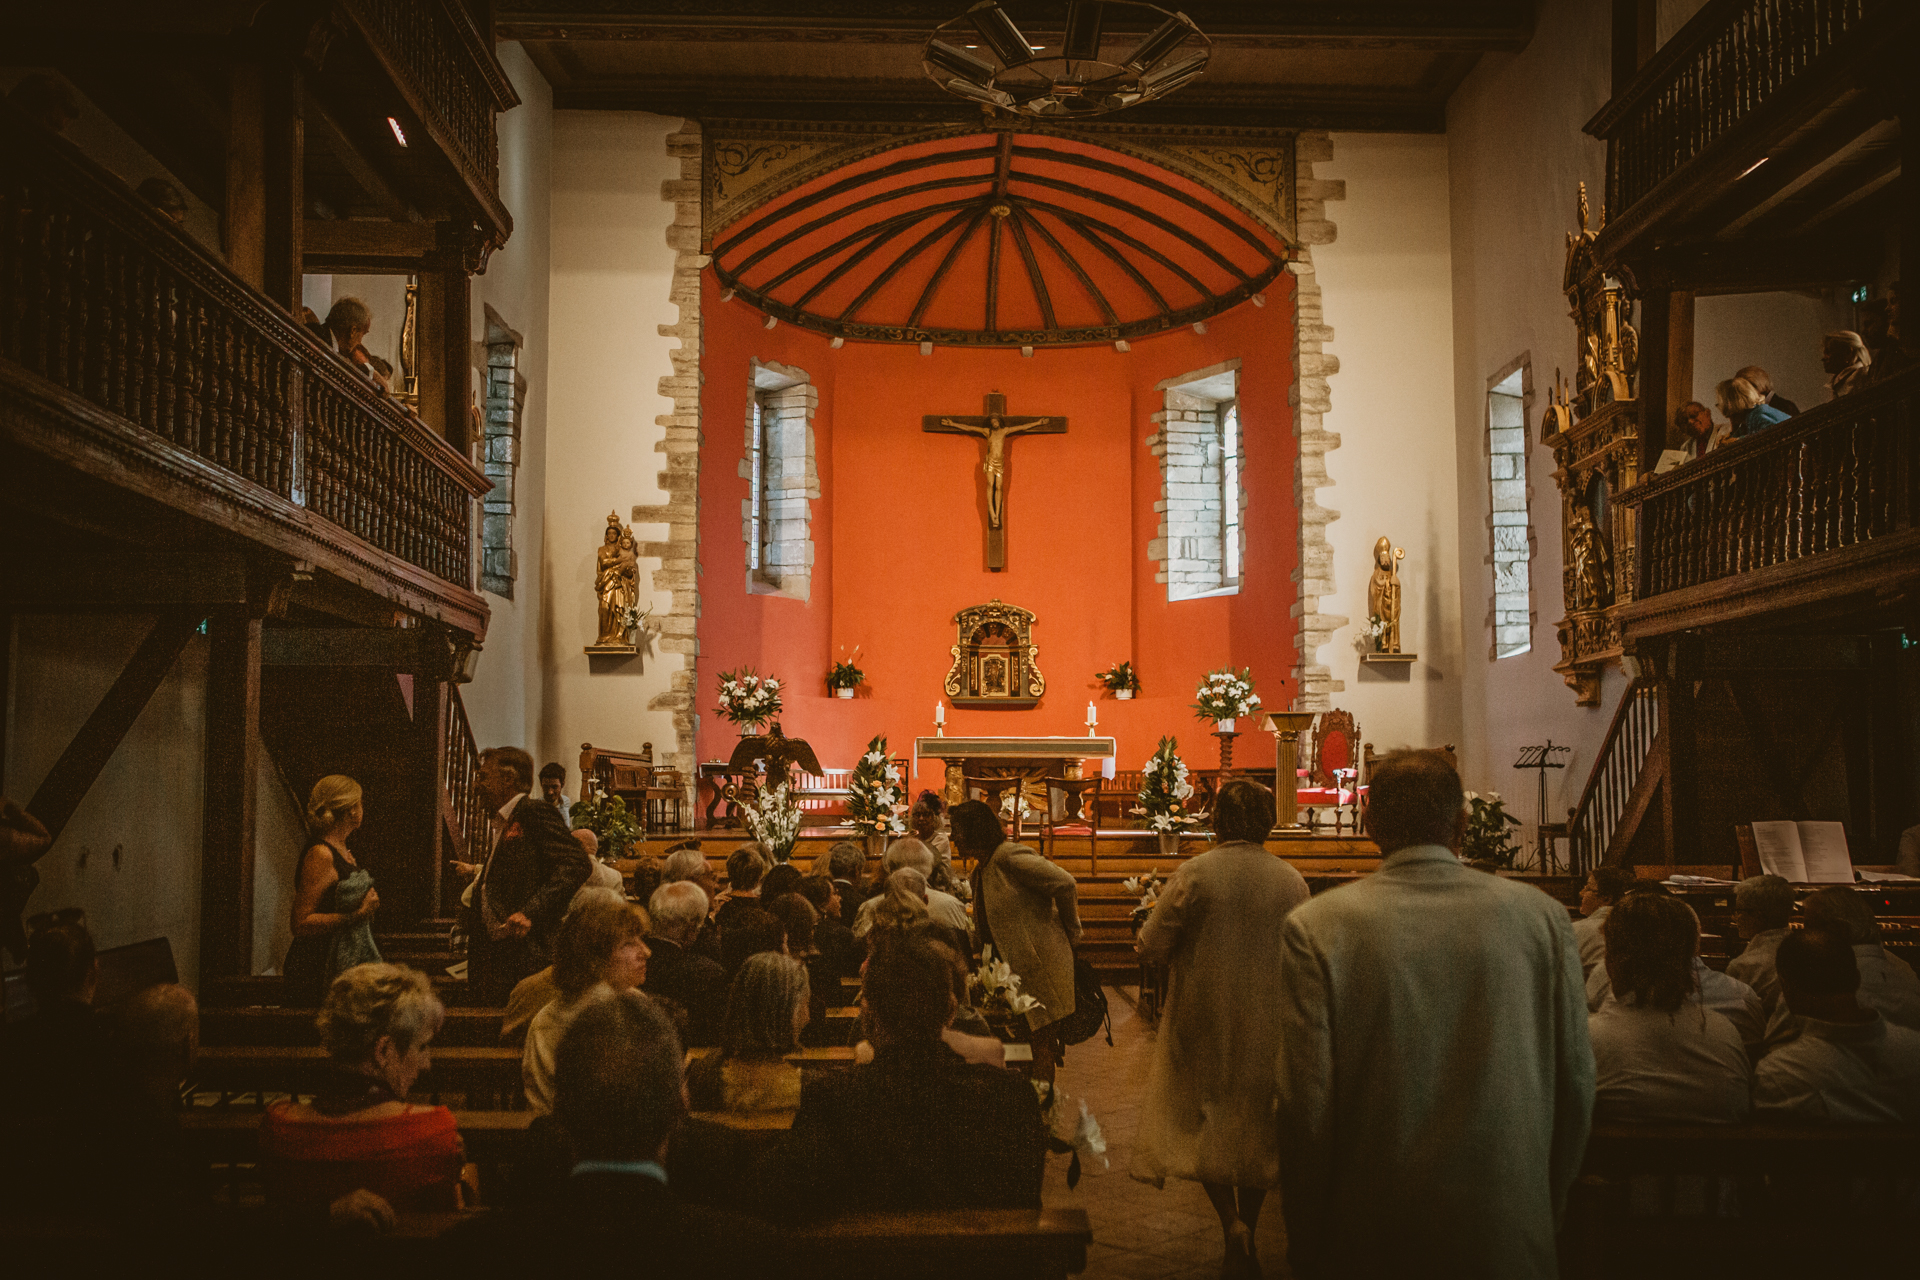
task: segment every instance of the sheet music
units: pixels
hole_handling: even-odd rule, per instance
[[[1800,846],[1802,850],[1807,883],[1854,883],[1854,873],[1844,825],[1838,822],[1809,822],[1797,823]]]
[[[1790,821],[1752,822],[1751,827],[1756,852],[1765,873],[1780,876],[1792,883],[1807,883],[1807,870],[1798,825]]]
[[[1690,460],[1690,455],[1682,450],[1673,450],[1669,449],[1662,452],[1656,464],[1654,475],[1662,475],[1675,469]]]

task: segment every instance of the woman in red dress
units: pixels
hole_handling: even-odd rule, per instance
[[[464,1157],[455,1118],[446,1107],[412,1105],[405,1100],[417,1077],[429,1064],[428,1046],[445,1014],[425,975],[397,964],[363,964],[334,979],[316,1024],[333,1066],[325,1087],[311,1103],[283,1102],[270,1106],[263,1119],[260,1144],[269,1203],[288,1209],[326,1208],[355,1191],[372,1192],[394,1210],[458,1209]]]

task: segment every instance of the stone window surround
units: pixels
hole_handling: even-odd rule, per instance
[[[821,497],[813,423],[819,394],[804,370],[756,358],[749,361],[749,391],[743,452],[738,471],[751,484],[756,403],[764,419],[766,453],[762,460],[766,527],[761,531],[760,564],[754,568],[754,504],[759,495],[749,494],[742,504],[742,539],[748,550],[745,588],[749,594],[781,596],[805,601],[809,598],[815,549],[811,533],[811,502]]]
[[[1485,560],[1492,574],[1488,613],[1489,662],[1529,653],[1535,624],[1530,566],[1538,548],[1531,512],[1532,488],[1528,464],[1533,395],[1530,355],[1522,354],[1489,378],[1483,453],[1487,465],[1489,502],[1486,519],[1489,550]],[[1501,600],[1501,563],[1516,562],[1527,575],[1524,609],[1504,609]],[[1501,484],[1517,485],[1518,511],[1524,519],[1521,524],[1501,524],[1498,507],[1503,496],[1514,497],[1500,488]],[[1496,395],[1518,400],[1518,425],[1496,426],[1493,419]],[[1502,528],[1523,530],[1524,545],[1502,548]],[[1502,653],[1502,628],[1524,626],[1524,638],[1508,636],[1517,645]],[[1518,433],[1517,450],[1495,450],[1496,443],[1517,443],[1497,440],[1496,432]],[[1516,460],[1505,467],[1517,474],[1500,476],[1502,457]],[[1501,390],[1518,377],[1518,394]],[[1520,542],[1510,533],[1506,540]]]
[[[1148,557],[1157,564],[1156,581],[1167,585],[1169,602],[1238,594],[1240,580],[1226,581],[1222,499],[1221,416],[1223,406],[1238,399],[1240,359],[1235,358],[1157,383],[1165,406],[1150,417],[1160,427],[1146,442],[1161,464],[1162,490],[1154,510],[1161,515],[1156,538],[1149,543]],[[1238,495],[1239,564],[1246,564],[1245,515],[1248,500],[1242,469]]]
[[[527,385],[517,366],[518,355],[524,344],[522,336],[505,324],[491,306],[486,306],[482,402],[482,466],[494,486],[482,499],[480,589],[511,600],[518,568],[513,536],[516,500],[515,493]]]

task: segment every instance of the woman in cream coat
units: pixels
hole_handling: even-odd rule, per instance
[[[1222,786],[1215,807],[1216,846],[1180,866],[1140,932],[1138,947],[1143,963],[1169,965],[1169,996],[1161,1022],[1131,1167],[1132,1177],[1161,1186],[1168,1177],[1201,1182],[1223,1225],[1227,1269],[1238,1274],[1253,1262],[1253,1237],[1264,1196],[1280,1179],[1276,1116],[1282,972],[1281,924],[1292,909],[1310,896],[1301,874],[1263,846],[1275,818],[1275,801],[1268,789],[1245,779]]]

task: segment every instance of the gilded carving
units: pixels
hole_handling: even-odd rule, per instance
[[[1031,639],[1035,616],[1031,611],[996,600],[959,611],[955,616],[956,642],[949,651],[953,662],[943,687],[947,697],[955,706],[1021,708],[1034,706],[1045,691],[1045,680],[1037,665],[1038,648]]]

